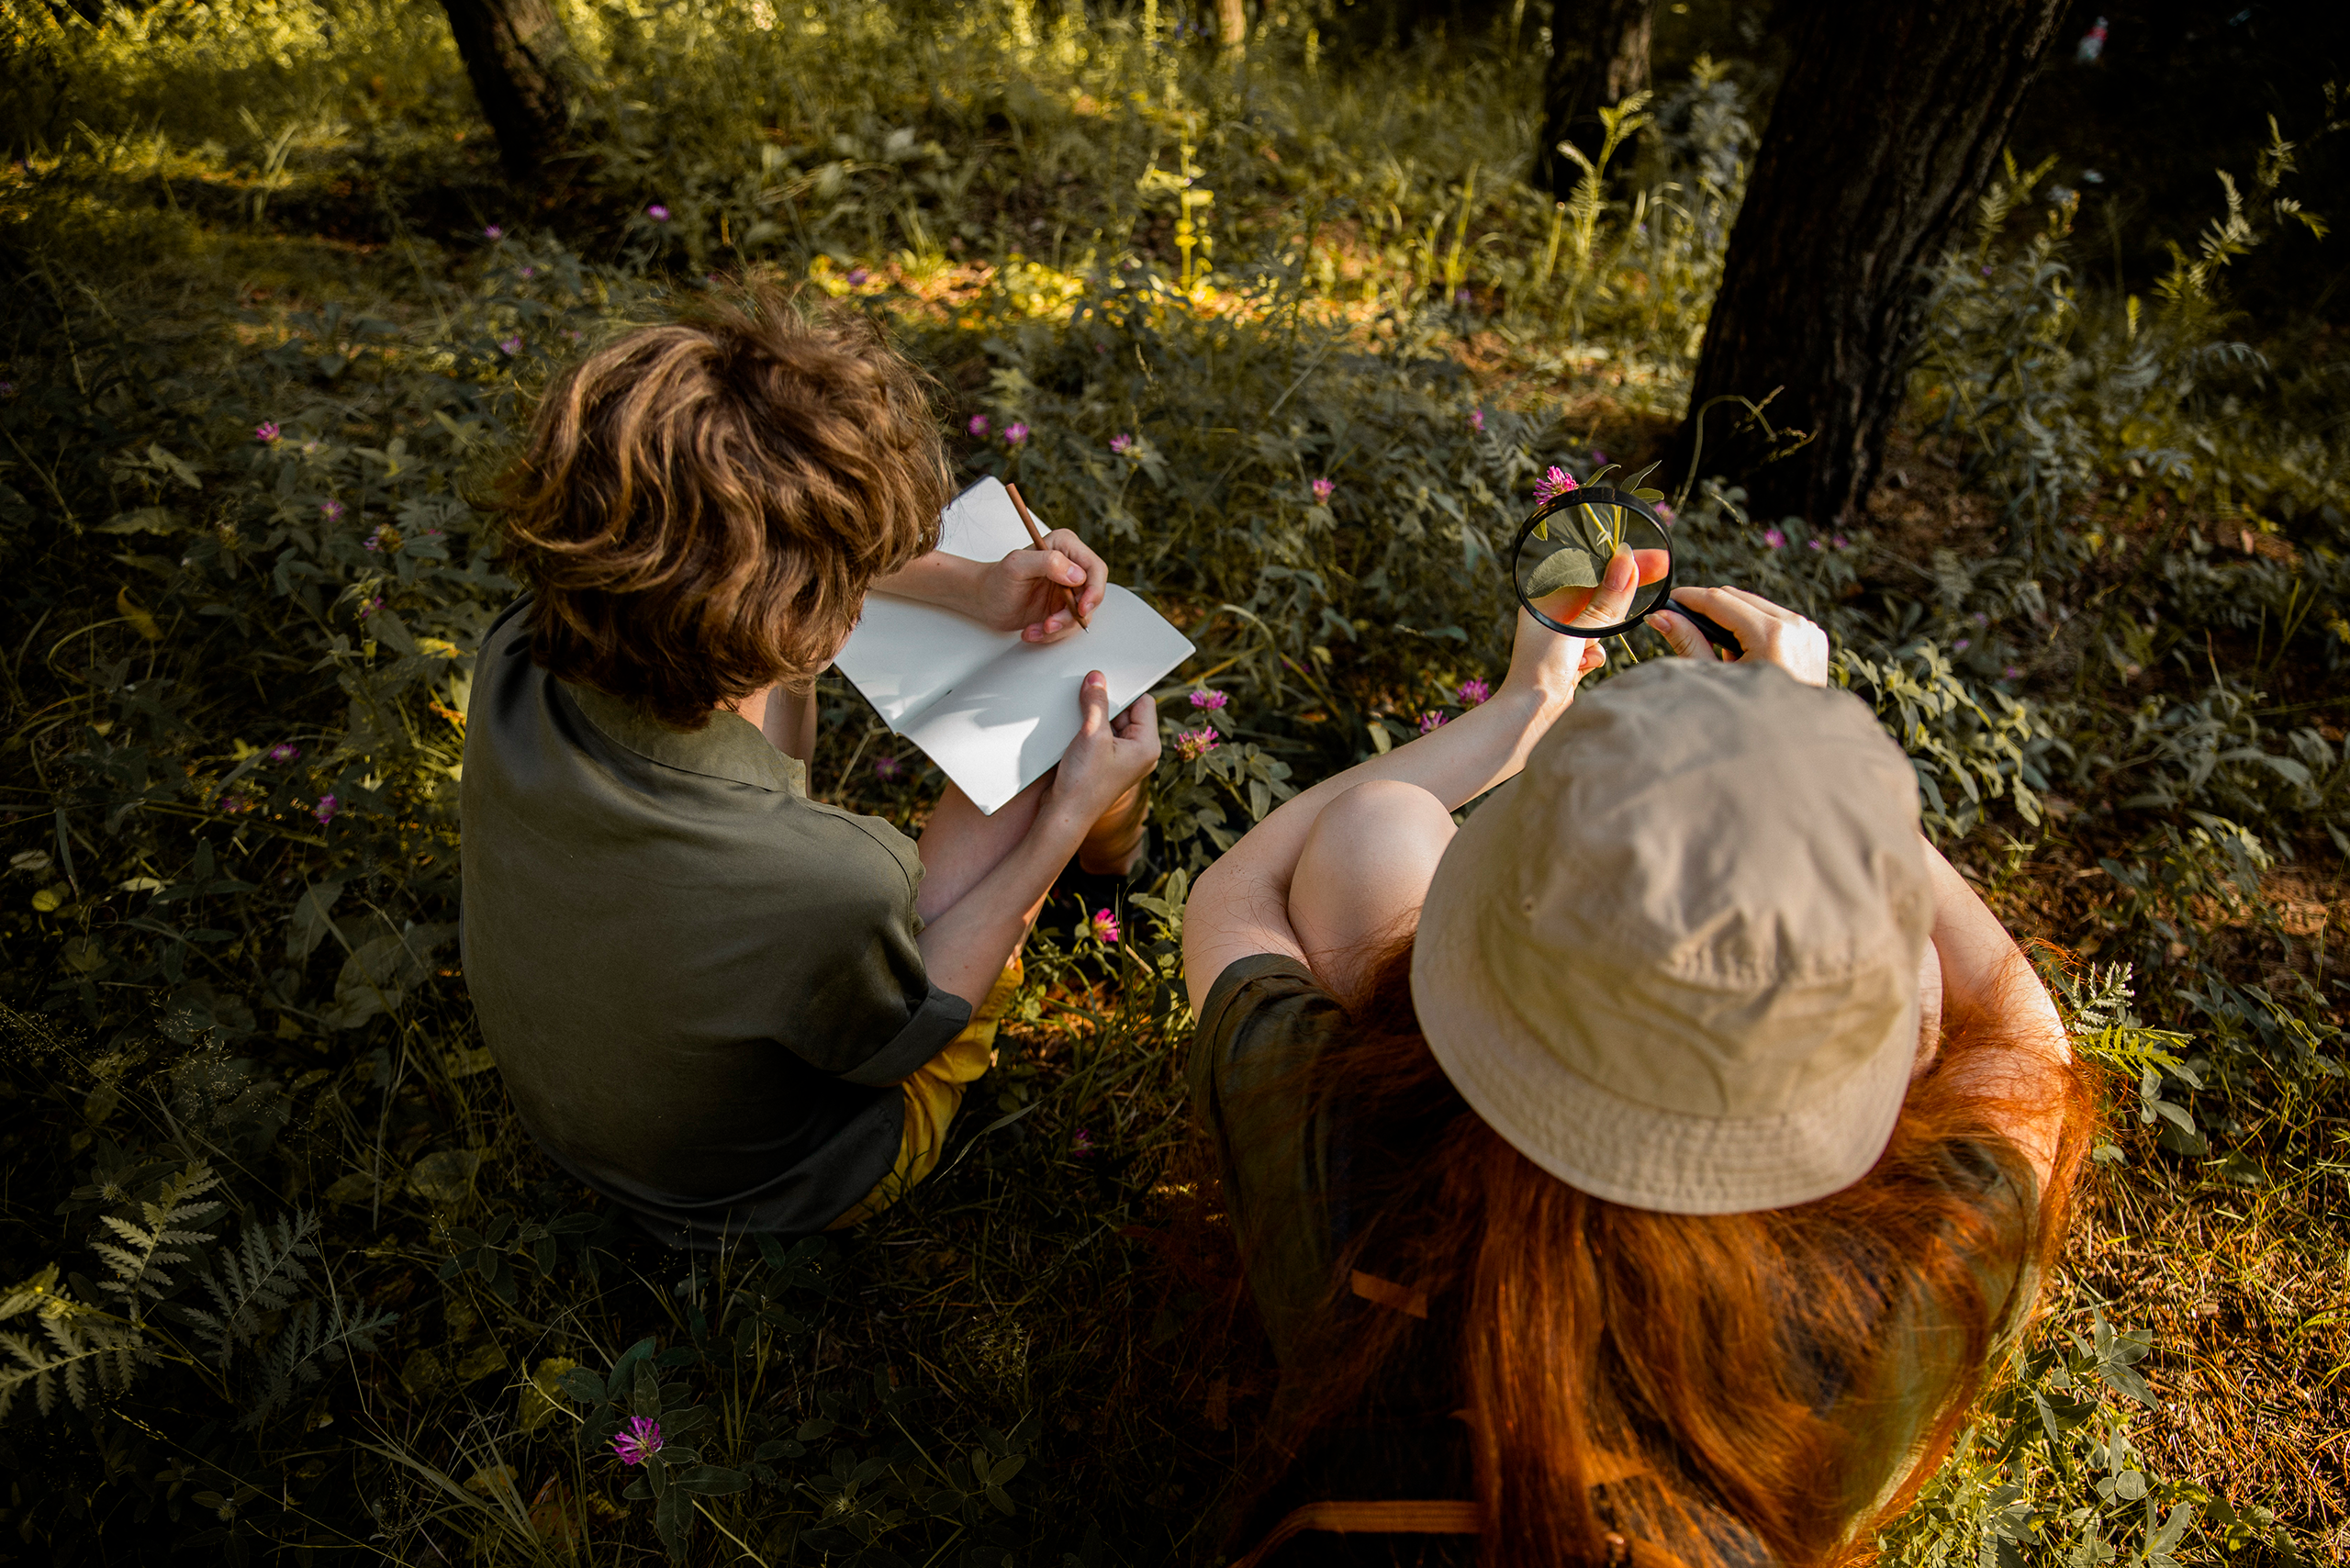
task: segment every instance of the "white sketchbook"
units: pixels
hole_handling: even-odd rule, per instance
[[[918,746],[989,815],[1056,764],[1081,726],[1079,689],[1087,672],[1100,668],[1108,679],[1110,711],[1113,717],[1196,650],[1181,633],[1132,592],[1113,584],[1086,630],[1051,644],[1027,644],[1018,632],[998,633],[954,611],[877,592],[867,594],[861,620],[834,662],[896,734]],[[1032,543],[1002,483],[989,476],[960,494],[942,514],[941,552],[992,563]]]

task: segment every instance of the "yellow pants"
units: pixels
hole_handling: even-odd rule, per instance
[[[826,1229],[842,1229],[887,1209],[936,1168],[947,1130],[968,1087],[994,1065],[997,1030],[1025,973],[1021,958],[1016,952],[965,1028],[949,1045],[900,1084],[904,1102],[901,1145],[892,1169],[869,1193]]]

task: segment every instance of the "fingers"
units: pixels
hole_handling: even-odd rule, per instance
[[[1080,740],[1097,734],[1108,722],[1108,689],[1106,677],[1101,670],[1089,672],[1081,683],[1079,694],[1082,719],[1080,734]]]
[[[1128,742],[1147,740],[1155,756],[1159,745],[1155,700],[1146,694],[1137,698],[1119,717],[1113,725],[1113,733],[1119,740]]]
[[[1055,580],[1080,588],[1079,601],[1081,610],[1089,619],[1105,598],[1108,568],[1102,557],[1073,532],[1067,530],[1055,530],[1046,537],[1053,553],[1080,571],[1082,577],[1056,577]]]
[[[1585,610],[1571,625],[1610,626],[1620,622],[1628,613],[1639,578],[1639,567],[1634,551],[1619,547],[1607,562],[1598,588]]]
[[[1774,664],[1803,683],[1822,687],[1828,680],[1830,646],[1826,633],[1809,619],[1747,590],[1729,588],[1691,588],[1674,589],[1673,599],[1727,629],[1739,641],[1746,658]],[[1684,615],[1668,617],[1695,643],[1703,637]],[[1677,650],[1699,656],[1694,646],[1685,646],[1664,623],[1657,625]]]
[[[1681,615],[1668,610],[1661,610],[1651,613],[1647,623],[1663,637],[1675,655],[1715,661],[1719,654],[1695,625]]]
[[[1796,619],[1758,596],[1728,588],[1676,588],[1671,597],[1703,613],[1737,636],[1743,647],[1751,650],[1767,644],[1774,622]],[[1684,627],[1702,643],[1702,634],[1684,621]]]

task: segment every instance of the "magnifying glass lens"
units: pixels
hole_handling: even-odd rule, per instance
[[[1571,630],[1610,628],[1639,621],[1659,603],[1670,576],[1670,539],[1658,521],[1628,507],[1596,501],[1563,507],[1528,532],[1519,544],[1513,567],[1519,597],[1547,618]],[[1618,547],[1631,551],[1637,569],[1637,582],[1628,593],[1603,595],[1600,588],[1608,561]]]

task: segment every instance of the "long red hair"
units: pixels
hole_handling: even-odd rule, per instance
[[[1998,1129],[2017,1113],[2062,1115],[2057,1154],[2026,1245],[2043,1271],[2062,1248],[2069,1198],[2089,1140],[2096,1096],[2080,1069],[2019,1051],[1996,1072],[1953,1073],[1959,1062],[2005,1045],[1963,1017],[1945,1028],[1941,1058],[1912,1085],[1889,1145],[1864,1180],[1831,1196],[1786,1209],[1702,1217],[1639,1210],[1592,1197],[1541,1170],[1496,1135],[1452,1090],[1423,1038],[1411,1002],[1407,938],[1348,1006],[1349,1038],[1316,1063],[1305,1090],[1309,1107],[1344,1100],[1349,1169],[1341,1194],[1353,1230],[1333,1273],[1342,1282],[1357,1269],[1427,1294],[1430,1320],[1348,1304],[1338,1285],[1319,1321],[1333,1326],[1292,1370],[1266,1494],[1318,1435],[1393,1414],[1396,1391],[1425,1383],[1425,1364],[1449,1353],[1473,1459],[1483,1568],[1555,1568],[1621,1558],[1613,1529],[1695,1565],[1722,1559],[1702,1519],[1728,1515],[1786,1568],[1841,1563],[1867,1555],[1874,1528],[1901,1511],[1945,1455],[1981,1383],[2005,1302],[1987,1299],[1971,1262],[2015,1247],[2017,1229],[1952,1177],[1953,1160],[1988,1154],[2025,1193],[2036,1185],[2020,1151]],[[1902,1302],[1946,1335],[1948,1387],[1901,1393],[1930,1409],[1918,1459],[1885,1501],[1852,1487],[1891,1462],[1835,1417],[1897,1372],[1884,1323]],[[1846,1397],[1821,1398],[1821,1368]],[[1592,1495],[1606,1484],[1612,1520]]]

